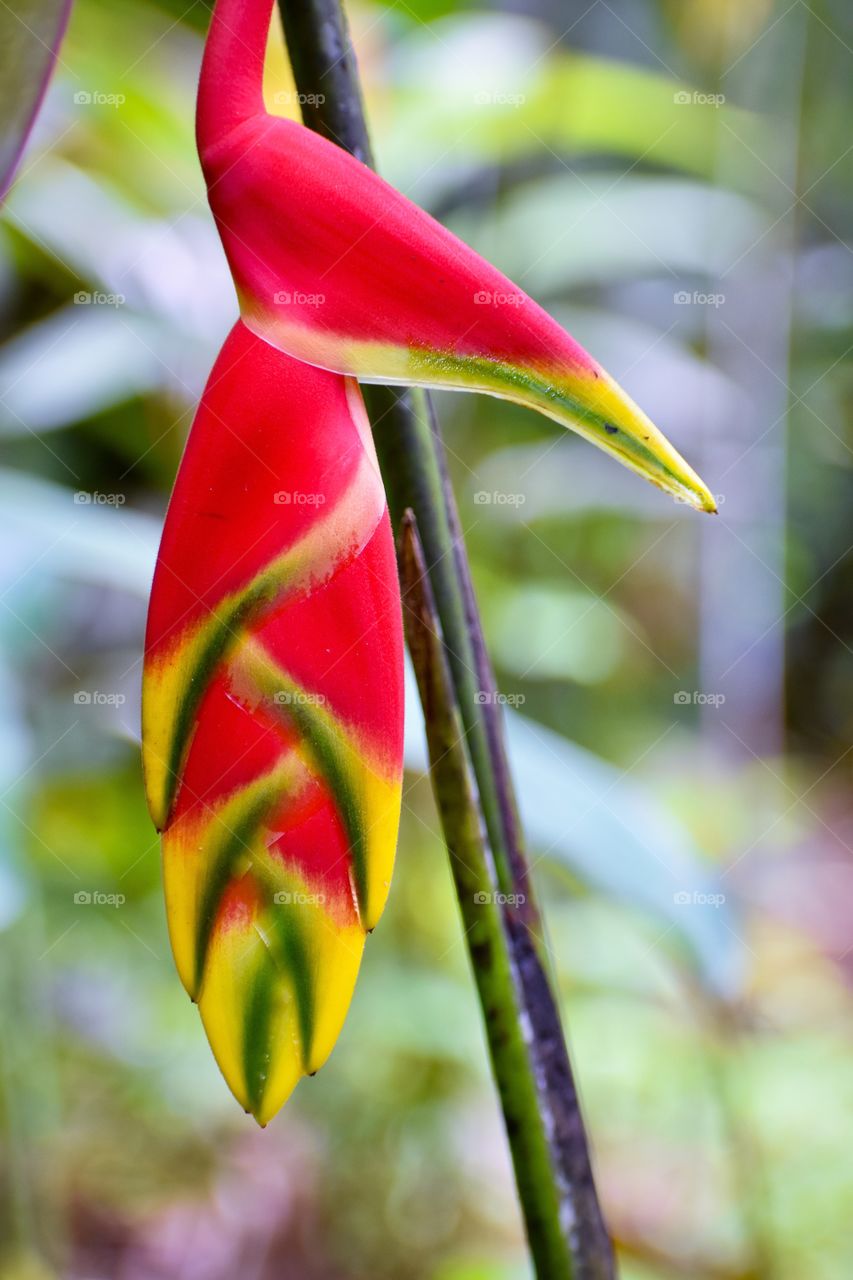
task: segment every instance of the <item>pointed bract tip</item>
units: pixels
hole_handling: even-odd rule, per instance
[[[715,515],[719,513],[716,499],[698,475],[690,469],[690,480],[689,484],[682,477],[683,495],[676,499],[700,512]]]

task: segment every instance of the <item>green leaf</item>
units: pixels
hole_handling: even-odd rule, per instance
[[[515,778],[522,824],[536,853],[603,895],[659,919],[686,948],[702,981],[716,993],[729,994],[737,988],[743,956],[728,908],[714,876],[684,830],[644,788],[608,762],[508,707],[505,720],[510,764]],[[422,716],[415,688],[407,686],[406,764],[409,769],[426,772]]]
[[[758,116],[680,83],[664,70],[650,69],[625,61],[566,51],[545,25],[517,15],[456,15],[414,31],[397,49],[394,62],[395,111],[378,116],[378,150],[389,178],[424,205],[451,190],[470,166],[511,161],[548,148],[558,163],[566,155],[618,155],[708,178],[714,177],[720,139],[730,131],[759,153],[772,157],[778,144]]]
[[[713,283],[761,237],[769,232],[773,218],[748,197],[687,178],[645,174],[622,177],[616,169],[591,174],[558,173],[510,189],[493,216],[485,221],[480,209],[459,210],[449,220],[452,230],[512,278],[523,278],[525,287],[538,298],[552,298],[572,288],[622,284],[636,278],[664,278],[671,303],[679,297],[679,277],[693,275],[709,281],[704,292],[716,293]],[[673,319],[683,319],[685,309],[673,304]]]
[[[71,0],[15,0],[14,6],[5,3],[0,6],[0,139],[0,200],[5,195],[12,181],[55,63],[71,6]]]

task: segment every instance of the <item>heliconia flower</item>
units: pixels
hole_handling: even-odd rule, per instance
[[[199,1007],[215,1058],[236,1098],[263,1124],[278,1110],[302,1075],[318,1070],[332,1049],[348,1008],[365,941],[383,911],[392,872],[401,800],[403,685],[400,600],[390,523],[366,414],[356,381],[292,360],[237,322],[214,365],[192,428],[166,518],[150,602],[143,687],[143,754],[148,803],[162,837],[167,914],[173,951],[183,983]]]
[[[245,323],[269,342],[301,360],[364,380],[483,391],[533,407],[576,431],[669,493],[705,511],[716,510],[709,490],[652,423],[591,356],[536,303],[475,252],[351,155],[298,123],[267,114],[262,95],[263,68],[273,0],[217,0],[207,41],[199,88],[197,138],[211,206],[230,265]]]
[[[0,5],[0,200],[4,199],[10,188],[53,72],[70,14],[72,0],[29,0],[26,5]]]

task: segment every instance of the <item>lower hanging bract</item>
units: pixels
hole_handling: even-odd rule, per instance
[[[283,1104],[302,1075],[317,1071],[333,1048],[348,1009],[366,937],[382,913],[391,878],[402,797],[403,667],[399,588],[385,496],[360,392],[354,380],[300,363],[269,346],[238,321],[214,365],[192,428],[169,507],[150,600],[143,688],[143,755],[148,803],[162,838],[167,911],[172,948],[183,983],[198,1005],[213,1052],[231,1089],[244,1108],[264,1125]]]

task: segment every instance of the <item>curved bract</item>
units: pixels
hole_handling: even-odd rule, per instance
[[[209,196],[235,282],[245,323],[269,342],[304,361],[366,380],[483,391],[533,407],[576,431],[672,495],[706,511],[716,509],[708,489],[653,424],[592,357],[532,299],[455,236],[348,153],[297,123],[269,115],[263,104],[262,77],[272,0],[217,0],[201,74],[197,128],[199,148]]]
[[[210,200],[237,288],[242,314],[214,366],[191,431],[166,520],[149,609],[143,696],[143,751],[148,803],[162,839],[170,939],[183,984],[198,1003],[214,1054],[234,1094],[263,1124],[278,1110],[302,1075],[316,1071],[331,1051],[346,1015],[365,942],[383,910],[391,877],[401,800],[403,697],[400,601],[386,499],[356,378],[484,391],[529,405],[574,429],[676,497],[711,511],[715,502],[698,477],[601,367],[531,299],[455,237],[347,153],[297,124],[268,115],[262,97],[264,59],[273,0],[217,0],[198,89],[198,142]]]
[[[322,1066],[337,1037],[349,1004],[365,940],[384,908],[393,864],[401,797],[403,693],[400,605],[393,546],[383,490],[360,393],[353,380],[294,361],[237,323],[214,366],[194,422],[167,515],[149,609],[143,700],[144,766],[150,809],[163,838],[164,875],[171,942],[182,981],[199,1006],[213,1051],[233,1093],[263,1124],[277,1111],[301,1076]]]

